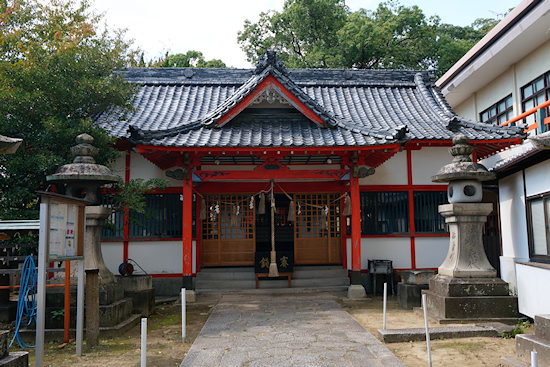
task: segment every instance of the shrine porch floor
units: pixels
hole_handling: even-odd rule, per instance
[[[223,295],[183,361],[180,367],[197,366],[309,366],[404,366],[384,345],[362,327],[343,309],[336,303],[334,294],[324,293],[267,295],[263,293],[257,294],[227,294]]]

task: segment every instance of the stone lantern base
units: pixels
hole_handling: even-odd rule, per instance
[[[510,324],[515,324],[520,316],[518,309],[518,297],[510,296],[508,284],[499,278],[457,278],[441,275],[437,275],[429,280],[429,290],[422,291],[427,297],[427,308],[429,315],[440,323],[473,322],[502,322]]]

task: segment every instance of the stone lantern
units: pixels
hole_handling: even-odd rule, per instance
[[[480,164],[471,161],[470,155],[475,148],[468,145],[469,138],[461,134],[453,139],[454,146],[449,149],[454,160],[440,169],[437,175],[432,177],[432,182],[448,182],[448,204],[439,206],[439,213],[443,216],[449,227],[450,241],[448,253],[443,263],[438,269],[438,274],[429,280],[429,290],[422,291],[427,295],[427,308],[430,316],[441,322],[498,320],[511,321],[518,317],[517,297],[510,296],[507,283],[497,277],[497,272],[489,262],[485,253],[482,240],[483,227],[493,208],[493,203],[482,203],[482,181],[495,179],[496,175]]]
[[[84,247],[85,269],[99,269],[100,284],[114,283],[114,276],[105,265],[102,254],[100,236],[106,220],[111,214],[111,209],[106,207],[98,206],[98,193],[101,186],[119,181],[119,177],[113,174],[109,168],[95,163],[93,156],[100,150],[92,145],[94,141],[93,137],[87,134],[82,134],[77,136],[76,140],[78,144],[70,149],[75,157],[74,162],[60,167],[55,174],[46,177],[47,181],[51,183],[66,185],[66,195],[78,198],[82,198],[81,192],[85,191],[84,199],[93,204],[86,207],[86,230]]]

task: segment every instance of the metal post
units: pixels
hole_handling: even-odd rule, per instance
[[[99,346],[99,273],[99,269],[85,269],[86,277],[86,342],[88,347]]]
[[[64,343],[69,343],[70,335],[70,271],[71,273],[70,266],[70,261],[66,259],[65,263],[65,274],[64,297]]]
[[[531,351],[531,367],[538,367],[538,355],[536,351]]]
[[[40,216],[39,243],[38,254],[37,295],[36,299],[37,305],[36,332],[35,345],[35,367],[43,367],[44,347],[45,315],[45,296],[46,274],[46,259],[48,231],[47,224],[48,204],[44,203],[40,203]]]
[[[185,288],[182,288],[181,293],[181,305],[182,309],[181,313],[182,317],[182,343],[186,343],[186,298],[185,294],[186,290]]]
[[[428,324],[427,309],[426,302],[427,304],[426,298],[426,294],[422,294],[422,306],[424,315],[425,323],[425,327],[426,337],[427,347],[428,357],[429,367],[432,367],[431,351],[430,344],[430,340]]]
[[[142,318],[141,321],[141,367],[146,367],[146,354],[147,334],[147,318]]]
[[[383,330],[386,330],[386,315],[387,297],[387,284],[385,281],[384,285],[383,302]]]
[[[81,358],[82,355],[83,334],[84,308],[84,273],[85,263],[83,259],[77,261],[78,265],[77,290],[77,304],[76,327],[76,355]]]

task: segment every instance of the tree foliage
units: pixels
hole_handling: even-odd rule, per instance
[[[221,60],[217,59],[214,59],[206,61],[202,53],[203,52],[191,50],[185,53],[171,54],[167,52],[163,57],[158,60],[151,62],[151,66],[158,67],[190,67],[213,68],[227,68],[226,64]]]
[[[268,49],[276,50],[288,67],[341,68],[358,68],[433,69],[436,75],[441,75],[490,30],[497,22],[492,19],[478,19],[472,26],[462,27],[441,23],[439,17],[426,17],[418,6],[406,7],[393,0],[381,3],[375,11],[361,9],[352,13],[342,0],[286,0],[284,7],[282,12],[271,11],[260,14],[260,19],[255,24],[246,19],[243,30],[238,34],[238,41],[250,62],[254,62]]]
[[[92,122],[91,117],[99,112],[116,110],[122,113],[130,111],[135,88],[114,72],[118,68],[135,64],[135,53],[121,31],[111,31],[101,26],[99,17],[92,12],[87,1],[77,2],[73,0],[53,0],[47,5],[37,0],[0,0],[0,134],[24,139],[16,154],[0,156],[0,217],[4,219],[32,218],[37,216],[36,191],[47,189],[46,175],[54,173],[59,166],[73,161],[69,148],[75,144],[75,137],[79,134],[85,132],[93,136],[101,153],[95,157],[99,164],[110,164],[117,156],[117,151],[112,148],[113,140],[107,133]]]

